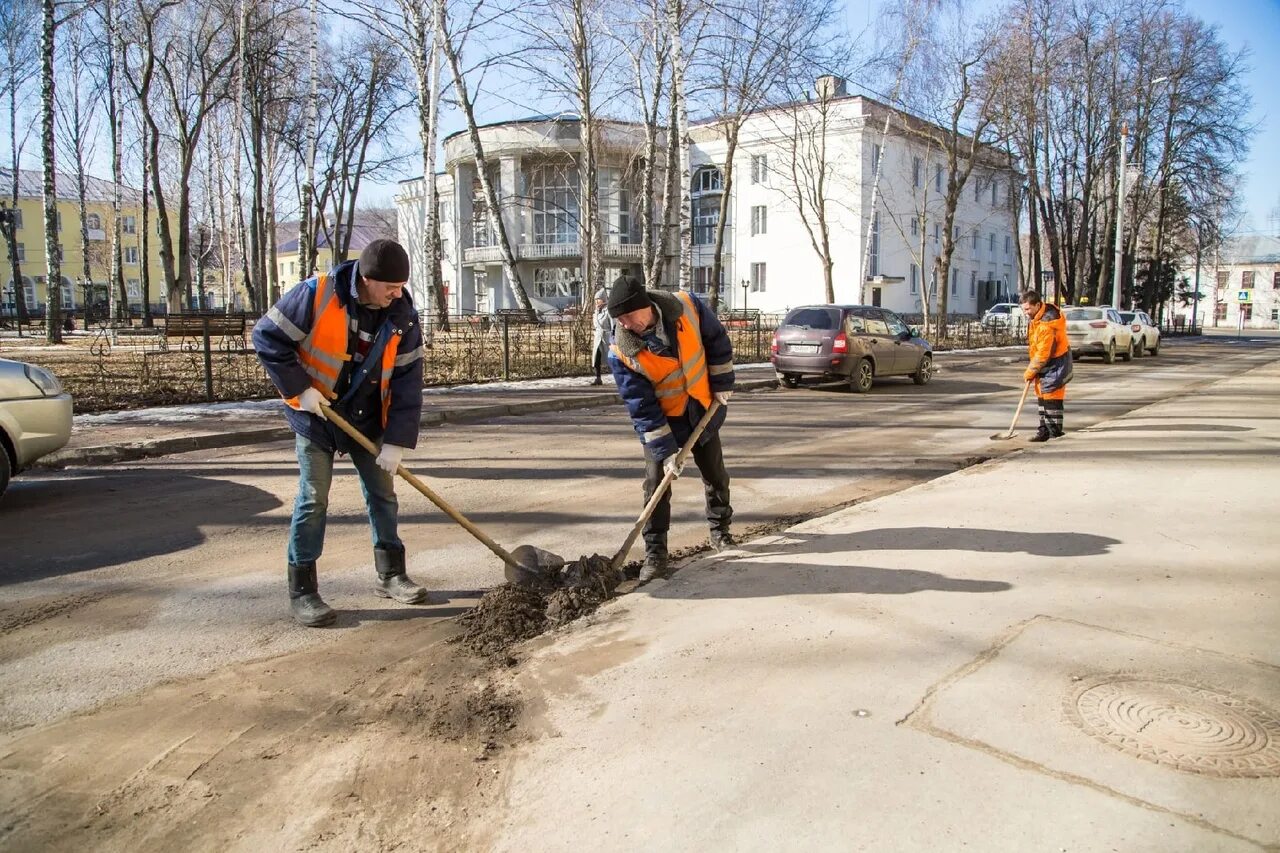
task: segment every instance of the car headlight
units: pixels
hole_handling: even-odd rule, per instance
[[[55,396],[62,393],[63,389],[58,379],[50,372],[34,365],[24,364],[24,370],[29,380],[46,396]]]

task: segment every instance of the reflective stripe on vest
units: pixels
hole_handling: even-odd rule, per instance
[[[711,392],[697,309],[690,294],[679,292],[675,295],[682,302],[683,312],[676,322],[675,357],[659,355],[643,347],[634,358],[623,354],[614,343],[610,348],[627,367],[643,376],[650,382],[665,415],[671,417],[684,415],[690,395],[706,406],[711,405]]]
[[[319,275],[317,280],[313,302],[313,324],[299,343],[298,356],[300,364],[311,380],[311,385],[331,401],[336,397],[334,390],[344,364],[351,359],[347,352],[348,340],[348,315],[338,299],[330,275]],[[290,398],[285,400],[294,409],[300,409],[296,398]]]

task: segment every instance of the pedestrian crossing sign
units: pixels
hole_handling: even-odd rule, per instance
[[[1239,290],[1237,293],[1237,303],[1252,303],[1252,290]]]

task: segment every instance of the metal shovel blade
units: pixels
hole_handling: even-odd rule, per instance
[[[516,564],[504,563],[504,572],[506,580],[513,584],[529,587],[543,587],[556,585],[556,581],[559,571],[566,563],[565,559],[551,552],[529,545],[520,545],[512,550],[510,554]]]

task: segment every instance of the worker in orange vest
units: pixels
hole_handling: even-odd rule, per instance
[[[1040,419],[1038,431],[1029,441],[1044,442],[1064,435],[1064,407],[1066,386],[1072,377],[1073,370],[1071,350],[1066,331],[1066,321],[1058,306],[1043,302],[1039,294],[1032,290],[1026,290],[1020,297],[1021,308],[1029,321],[1028,336],[1029,364],[1024,373],[1025,382],[1035,382]]]
[[[723,325],[705,302],[686,292],[670,293],[645,289],[635,278],[625,275],[614,281],[606,307],[615,324],[608,362],[644,449],[646,463],[645,504],[669,470],[680,476],[675,457],[715,399],[722,404],[691,452],[704,482],[711,546],[717,550],[733,546],[729,475],[725,467],[719,433],[735,383],[732,345]],[[665,574],[668,567],[668,532],[670,524],[670,492],[664,495],[644,528],[645,558],[638,577],[643,583]]]

